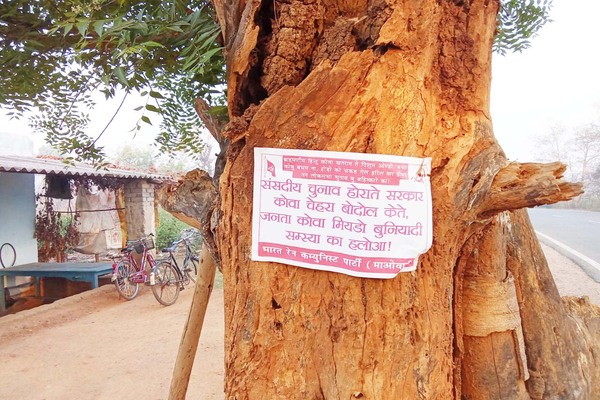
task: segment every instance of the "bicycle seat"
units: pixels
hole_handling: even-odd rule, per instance
[[[161,250],[162,253],[170,253],[175,252],[176,246],[174,245],[172,246]]]

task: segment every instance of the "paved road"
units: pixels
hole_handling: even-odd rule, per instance
[[[541,234],[540,239],[576,262],[585,269],[590,266],[598,271],[593,276],[596,280],[600,279],[600,212],[596,212],[577,210],[569,210],[546,208],[534,208],[528,210],[531,221],[536,231]]]

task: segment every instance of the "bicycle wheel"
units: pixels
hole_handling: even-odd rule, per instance
[[[198,271],[198,268],[197,261],[192,258],[189,262],[184,268],[184,272],[186,279],[187,277],[186,281],[190,280],[190,281],[195,283]]]
[[[16,259],[16,252],[14,246],[10,243],[6,242],[0,246],[0,265],[4,268],[8,267],[12,267],[15,263]]]
[[[130,280],[129,277],[136,272],[135,268],[126,260],[122,260],[117,266],[115,272],[115,279],[114,283],[118,292],[121,296],[127,300],[131,300],[136,297],[139,291],[139,284]]]
[[[178,297],[180,289],[180,285],[179,276],[174,266],[165,261],[159,264],[152,269],[152,273],[154,273],[154,278],[155,284],[151,286],[154,295],[157,301],[161,304],[167,306],[174,304]]]

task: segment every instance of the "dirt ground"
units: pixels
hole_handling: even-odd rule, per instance
[[[156,302],[149,287],[143,287],[139,297],[130,302],[120,299],[114,287],[109,285],[33,309],[0,318],[0,399],[62,400],[69,399],[91,400],[166,399],[181,334],[187,315],[193,292],[191,288],[184,290],[175,305],[165,308]],[[210,302],[192,374],[187,398],[205,400],[224,399],[223,388],[223,291],[216,288]],[[562,295],[588,295],[593,303],[600,304],[600,286],[576,266],[554,250],[543,247]]]
[[[0,399],[65,400],[73,399],[116,400],[139,399],[167,399],[171,376],[181,335],[191,303],[193,288],[189,287],[180,293],[180,297],[173,306],[163,307],[155,300],[149,287],[142,287],[139,296],[132,301],[121,300],[112,284],[55,302],[54,303],[0,318]],[[187,399],[223,399],[223,291],[217,288],[211,297],[190,382]]]

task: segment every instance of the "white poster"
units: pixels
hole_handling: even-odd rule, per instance
[[[337,272],[359,277],[380,278],[392,278],[400,272],[415,271],[419,255],[430,249],[432,241],[432,208],[429,176],[431,159],[372,154],[265,148],[255,148],[252,259],[256,261],[270,261],[314,269]]]

